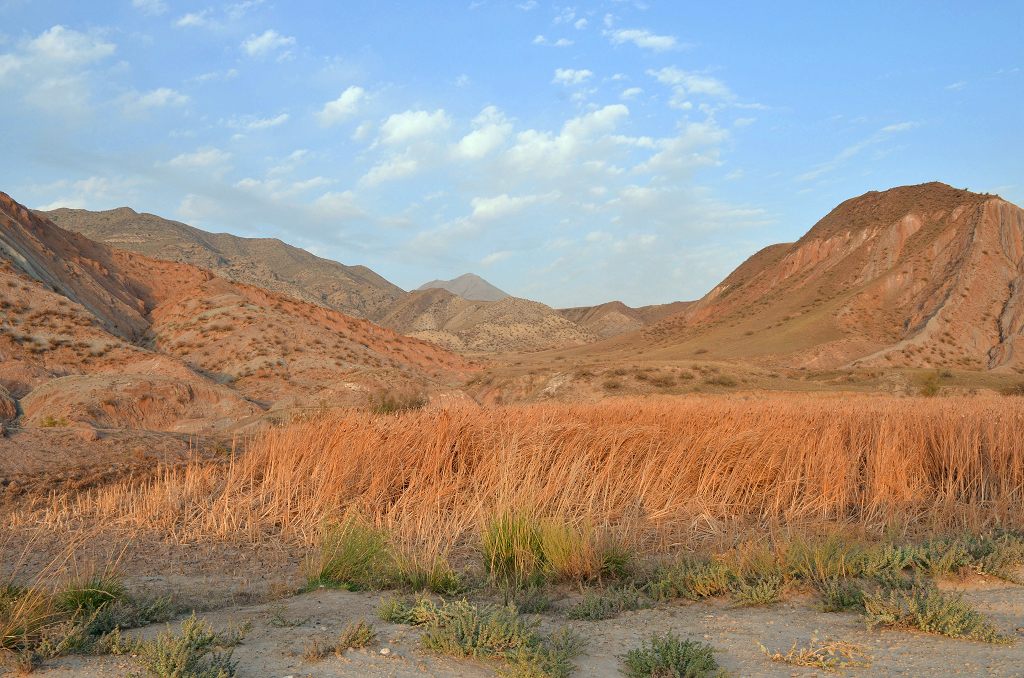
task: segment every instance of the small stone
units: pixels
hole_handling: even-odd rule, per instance
[[[383,656],[388,656],[392,653],[391,652],[390,648],[384,647],[383,647],[379,650],[379,654]]]

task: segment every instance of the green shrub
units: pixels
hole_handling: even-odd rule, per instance
[[[818,591],[822,598],[821,609],[825,612],[841,612],[849,610],[864,610],[864,591],[861,585],[854,580],[836,578],[817,583]]]
[[[694,559],[685,559],[658,568],[653,578],[647,585],[648,592],[655,600],[663,600],[679,598],[698,600],[719,595],[728,592],[734,576],[728,567],[719,561]]]
[[[60,611],[73,615],[90,615],[126,597],[126,589],[118,576],[113,572],[109,571],[102,573],[94,574],[71,581],[56,597],[56,605]]]
[[[730,587],[734,599],[743,606],[759,606],[773,604],[779,602],[786,587],[785,579],[777,573],[762,577],[746,577],[738,578]]]
[[[569,619],[594,621],[612,618],[624,611],[635,610],[650,607],[651,603],[643,593],[634,586],[630,585],[617,589],[612,589],[602,594],[592,591],[587,591],[584,595],[583,599],[567,610],[566,615]]]
[[[1006,643],[1012,640],[1001,634],[991,622],[957,595],[946,594],[930,586],[918,585],[909,590],[893,589],[865,594],[864,613],[869,627],[913,628],[954,638],[961,638],[994,643]]]
[[[208,623],[193,616],[181,623],[180,634],[168,629],[152,640],[138,642],[134,648],[135,659],[149,675],[159,678],[229,678],[235,675],[237,664],[232,661],[232,652],[230,648],[226,653],[218,652],[235,639],[226,640],[212,629]]]
[[[709,645],[693,640],[683,640],[669,632],[664,635],[654,635],[639,647],[628,652],[622,659],[624,666],[623,673],[630,678],[707,678],[727,675],[719,666],[714,656],[714,649]]]

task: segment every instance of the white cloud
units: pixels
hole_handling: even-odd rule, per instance
[[[124,97],[124,105],[127,112],[141,112],[151,109],[169,107],[181,107],[190,101],[188,96],[169,88],[160,88],[144,93],[132,92]]]
[[[627,100],[635,98],[643,93],[643,89],[638,87],[632,87],[626,89],[621,92],[620,97],[623,99]]]
[[[641,48],[661,52],[673,50],[678,48],[678,42],[674,36],[664,35],[656,35],[645,29],[618,29],[606,32],[612,43],[617,45],[629,42]]]
[[[612,131],[623,120],[629,116],[629,109],[623,104],[613,104],[566,121],[558,135],[531,129],[518,133],[515,144],[505,154],[506,161],[514,171],[522,173],[539,173],[550,176],[567,173],[585,150],[599,152],[594,139],[599,135]]]
[[[536,45],[548,45],[559,48],[572,46],[575,43],[571,40],[566,38],[560,38],[551,43],[544,35],[536,35],[532,42]]]
[[[410,110],[400,113],[390,115],[380,126],[380,139],[381,143],[392,145],[408,142],[415,139],[434,135],[447,129],[451,123],[449,116],[443,109],[438,109],[432,112],[421,110]]]
[[[341,93],[337,99],[327,102],[317,114],[320,124],[324,126],[330,126],[348,119],[357,113],[361,102],[365,99],[366,93],[362,87],[356,86],[350,86]]]
[[[242,43],[242,48],[249,57],[259,58],[266,57],[273,53],[280,53],[279,59],[289,55],[288,51],[280,52],[296,44],[296,38],[279,34],[276,30],[270,29],[259,35],[252,35]]]
[[[161,15],[167,11],[167,4],[161,0],[132,0],[132,6],[146,14],[155,15]]]
[[[208,9],[197,12],[189,13],[182,16],[175,22],[175,26],[180,28],[199,27],[208,27],[213,25],[214,23],[210,17],[211,11]]]
[[[214,147],[203,147],[193,152],[180,154],[168,161],[167,165],[176,169],[189,170],[208,170],[216,176],[224,174],[230,167],[231,154]]]
[[[568,85],[578,85],[588,80],[593,76],[593,72],[587,69],[556,68],[552,82],[557,84]]]
[[[574,27],[578,30],[582,30],[586,28],[589,22],[586,18],[581,18],[574,23]]]
[[[693,108],[688,98],[692,95],[701,95],[713,98],[728,100],[733,98],[732,92],[724,82],[713,77],[698,73],[687,71],[674,67],[667,67],[657,70],[649,70],[648,73],[662,83],[672,88],[673,94],[670,105],[676,108],[685,109]]]
[[[135,200],[138,180],[119,177],[92,176],[75,182],[60,181],[50,186],[48,190],[61,191],[61,196],[48,203],[37,206],[41,210],[51,210],[61,208],[96,209],[107,209],[130,204]]]
[[[965,81],[957,81],[945,86],[946,90],[954,91],[961,90],[969,84]]]
[[[116,50],[116,46],[99,38],[72,30],[56,24],[28,43],[27,52],[31,55],[45,61],[79,65],[90,63],[112,55]]]
[[[484,157],[503,145],[512,131],[513,127],[500,110],[493,106],[488,106],[473,120],[474,130],[466,135],[456,144],[455,153],[458,157],[469,159],[478,159]]]
[[[357,205],[355,194],[351,190],[341,192],[328,192],[316,199],[313,204],[315,210],[323,217],[331,220],[353,218],[362,216],[362,211]]]
[[[248,130],[253,131],[268,129],[279,126],[287,122],[290,118],[289,113],[282,113],[276,116],[265,118],[246,117],[239,119],[235,119],[230,122],[231,126]]]
[[[472,211],[471,218],[477,221],[490,221],[506,217],[519,212],[529,206],[544,200],[548,200],[555,196],[550,195],[544,196],[536,195],[510,196],[506,193],[491,197],[476,197],[471,200]]]
[[[400,156],[383,161],[372,167],[360,180],[361,184],[372,187],[384,183],[407,177],[417,172],[420,166],[416,159],[405,156]]]
[[[526,11],[530,11],[538,6],[537,0],[527,0],[524,2],[522,2],[516,5],[519,10]]]

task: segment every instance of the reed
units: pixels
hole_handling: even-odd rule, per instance
[[[981,528],[1020,524],[1024,513],[1024,409],[1016,399],[995,397],[945,398],[770,396],[619,399],[596,403],[418,410],[385,416],[343,410],[266,431],[226,464],[195,463],[144,482],[130,482],[83,494],[59,496],[30,520],[55,527],[84,522],[133,532],[153,531],[188,542],[203,539],[259,542],[274,538],[313,545],[328,525],[358,514],[397,543],[395,548],[441,554],[478,553],[508,516],[526,516],[551,533],[553,520],[589,543],[608,542],[638,554],[663,554],[695,539],[727,538],[744,525],[792,532],[837,525],[864,532]],[[594,557],[563,566],[593,575]],[[544,558],[543,550],[527,549],[532,557]]]

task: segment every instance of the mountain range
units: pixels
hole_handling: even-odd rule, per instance
[[[379,389],[456,390],[486,361],[503,360],[502,354],[531,352],[553,367],[561,361],[712,361],[813,369],[944,368],[975,371],[1024,372],[1024,210],[997,196],[973,193],[935,182],[864,194],[840,204],[797,241],[769,246],[754,254],[698,301],[632,308],[618,302],[562,310],[508,295],[472,274],[407,293],[367,268],[331,262],[277,240],[214,234],[132,210],[33,212],[0,192],[0,420],[17,416],[31,426],[69,419],[98,427],[128,427],[183,431],[217,430],[315,404],[359,404]]]

